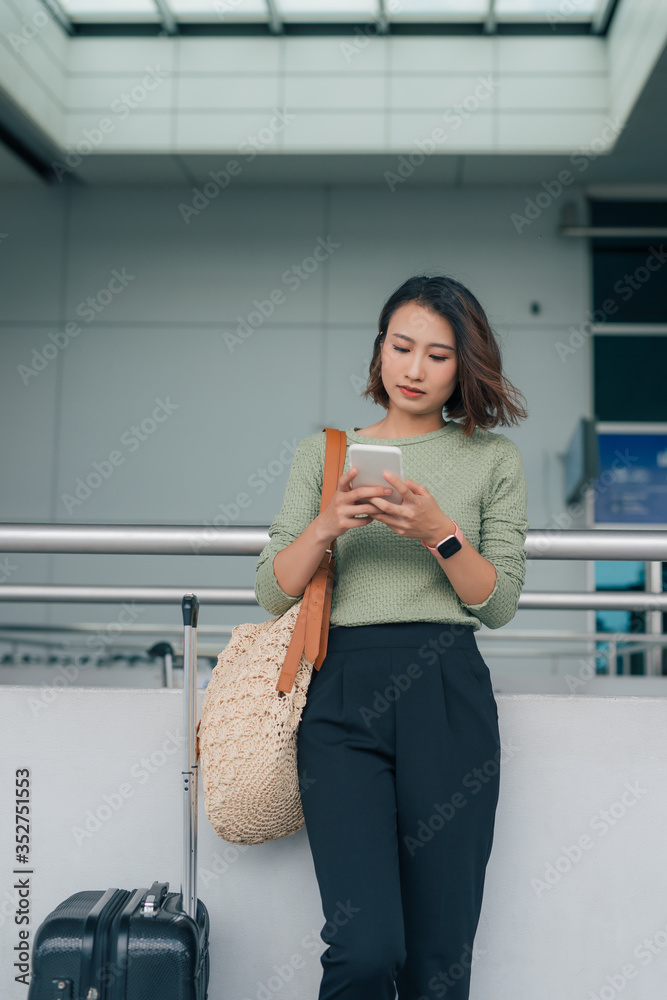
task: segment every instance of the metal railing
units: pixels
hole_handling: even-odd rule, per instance
[[[268,528],[243,526],[235,527],[96,525],[19,524],[0,524],[0,552],[181,555],[258,555],[269,540]],[[667,559],[667,530],[552,530],[528,529],[525,546],[528,559],[585,560],[639,560],[659,564]],[[120,603],[131,600],[152,604],[181,603],[182,587],[148,586],[20,584],[4,583],[0,589],[0,601],[100,603]],[[667,611],[667,595],[661,591],[637,592],[524,592],[520,596],[519,609]],[[226,605],[256,604],[254,588],[201,586],[195,589],[202,603]]]
[[[667,611],[667,594],[662,591],[662,562],[667,561],[667,530],[590,530],[528,529],[525,544],[527,559],[584,560],[632,560],[648,562],[647,591],[568,592],[560,591],[523,591],[519,600],[519,610],[629,610],[646,611],[650,634],[633,634],[636,643],[646,642],[650,649],[651,673],[660,673],[661,651],[661,613]],[[269,541],[268,527],[240,526],[219,526],[73,525],[6,523],[0,525],[0,552],[179,555],[258,555]],[[153,586],[14,584],[5,582],[0,588],[0,602],[27,602],[120,603],[134,601],[150,604],[180,604],[185,587]],[[194,586],[201,605],[238,605],[257,604],[253,588]],[[597,633],[600,641],[612,641],[611,634]]]
[[[12,647],[10,652],[0,653],[0,668],[9,666],[19,668],[25,665],[65,665],[75,659],[79,661],[83,657],[97,667],[124,665],[151,665],[155,663],[154,649],[159,645],[169,645],[172,652],[181,655],[178,649],[181,629],[163,623],[125,625],[122,631],[128,635],[121,641],[119,635],[107,652],[95,654],[81,641],[84,635],[92,636],[103,633],[109,623],[73,623],[69,625],[47,625],[24,623],[15,625],[0,624],[0,644]],[[667,635],[650,635],[645,633],[536,629],[503,629],[491,633],[489,629],[478,634],[478,644],[482,652],[498,658],[549,658],[557,660],[582,657],[582,648],[552,648],[548,643],[588,646],[592,643],[604,644],[605,648],[595,649],[597,659],[606,660],[606,674],[616,674],[617,655],[624,661],[624,673],[629,673],[629,658],[632,653],[649,651],[654,648],[667,647]],[[208,660],[211,670],[215,666],[220,650],[228,641],[235,625],[207,626],[205,635],[218,637],[214,642],[198,643],[198,660]],[[162,639],[147,650],[147,644],[138,644],[137,639],[149,635]],[[34,633],[63,636],[63,638],[35,639]],[[174,636],[173,647],[165,638]],[[47,651],[35,654],[32,650]],[[509,645],[517,640],[521,644]]]
[[[269,541],[268,526],[174,526],[0,523],[0,551],[12,552],[194,555],[257,555]],[[667,561],[667,530],[632,530],[602,529],[586,530],[528,529],[525,546],[528,559],[569,559]]]

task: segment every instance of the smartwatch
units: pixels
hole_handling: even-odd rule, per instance
[[[447,536],[434,547],[427,545],[422,538],[421,543],[435,555],[439,555],[443,558],[448,558],[462,548],[462,531],[455,521],[452,521],[455,528],[455,532]]]

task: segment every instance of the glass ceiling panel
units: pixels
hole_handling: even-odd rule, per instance
[[[302,19],[322,21],[341,20],[357,21],[378,16],[379,6],[377,0],[321,0],[276,0],[276,5],[279,15],[288,20],[297,20]]]
[[[83,18],[90,20],[106,22],[139,20],[144,21],[160,20],[154,0],[60,0],[61,7],[65,10],[66,14],[74,20]]]
[[[564,19],[583,16],[588,20],[599,5],[599,0],[578,0],[574,3],[562,4],[555,3],[554,0],[496,0],[495,12],[498,17],[504,14],[534,15],[561,14]]]
[[[369,21],[379,17],[380,0],[274,0],[279,16],[287,22],[297,21],[333,23],[343,21]],[[488,12],[489,0],[401,0],[396,4],[389,2],[385,4],[389,19],[396,22],[415,21],[420,22],[465,21],[474,22],[484,20]],[[177,19],[217,23],[227,21],[267,21],[269,17],[267,0],[166,0]],[[155,0],[58,0],[72,21],[117,22],[162,20]],[[536,22],[547,18],[549,14],[561,9],[556,0],[496,0],[494,14],[496,20]],[[606,0],[572,0],[563,13],[566,20],[588,21],[606,5]]]
[[[387,4],[390,20],[408,20],[416,15],[421,20],[424,15],[434,20],[450,19],[476,21],[486,15],[489,5],[488,0],[401,0],[395,12],[391,12],[391,4]]]
[[[234,19],[261,20],[266,21],[268,17],[268,10],[266,0],[168,0],[168,5],[176,17],[186,19],[194,16],[199,20],[213,22],[222,22]]]

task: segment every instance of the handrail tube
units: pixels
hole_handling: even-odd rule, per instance
[[[515,638],[566,641],[609,641],[610,637],[620,642],[639,639],[650,643],[667,641],[665,634],[655,635],[642,632],[614,632],[577,630],[529,629],[512,629],[505,627],[500,630],[486,630],[489,632],[494,631],[494,638],[511,639]],[[0,623],[0,642],[6,633],[36,632],[41,633],[94,633],[108,628],[109,622],[104,623],[75,623],[64,625],[26,623],[14,624]],[[131,623],[123,626],[123,634],[152,635],[182,635],[182,626],[162,624],[149,625]],[[198,635],[204,633],[217,636],[230,635],[235,625],[198,625]],[[15,641],[11,635],[6,641]]]
[[[0,589],[0,602],[121,603],[132,601],[147,604],[166,604],[179,603],[183,592],[183,587],[142,586],[137,587],[72,585],[4,584]],[[523,591],[519,598],[519,609],[558,610],[610,610],[667,611],[667,593],[658,594],[634,591],[552,592]],[[257,605],[254,588],[225,588],[197,587],[196,592],[202,604],[213,605]]]
[[[74,623],[67,625],[60,625],[33,623],[26,623],[14,624],[0,623],[0,642],[4,632],[30,631],[52,633],[93,633],[108,629],[109,622],[102,623]],[[183,632],[183,627],[164,624],[151,624],[129,623],[123,625],[123,633],[152,636],[156,635],[160,636],[164,634],[181,636]],[[198,635],[204,634],[215,635],[230,635],[235,625],[216,625],[198,626]]]
[[[269,541],[268,526],[228,526],[178,525],[174,526],[0,523],[0,552],[135,554],[191,555],[258,555]],[[667,530],[638,530],[608,529],[567,530],[555,529],[528,529],[525,544],[527,557],[533,559],[554,559],[667,561]]]

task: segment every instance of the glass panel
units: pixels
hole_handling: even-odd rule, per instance
[[[595,561],[595,578],[597,591],[634,591],[643,592],[645,588],[645,563],[641,561],[606,561]],[[596,630],[600,632],[620,633],[625,632],[640,636],[646,633],[646,623],[645,612],[630,610],[596,610]],[[634,652],[626,655],[625,665],[622,658],[625,648],[635,640],[617,641],[617,673],[625,674],[642,675],[646,673],[645,656],[644,652]],[[597,659],[596,668],[598,673],[606,671],[607,655],[610,645],[603,641],[597,641],[596,648],[600,654]]]
[[[356,21],[379,16],[379,5],[377,0],[332,0],[290,0],[276,0],[276,6],[280,15],[286,19],[295,20],[301,18],[326,22],[333,20],[345,20]]]
[[[268,19],[268,9],[265,0],[168,0],[168,5],[177,18],[196,17],[201,20],[214,22],[221,19],[230,18],[248,19],[255,21]]]
[[[397,4],[392,5],[389,1],[386,6],[391,20],[410,20],[412,16],[418,16],[431,15],[434,20],[450,19],[472,21],[480,20],[488,12],[489,0],[468,0],[464,2],[460,0],[402,0]],[[392,12],[392,6],[396,8]]]
[[[388,0],[385,7],[389,20],[397,22],[477,22],[485,20],[490,0]],[[380,17],[379,0],[275,0],[279,15],[287,21],[304,21],[325,23],[365,21]],[[607,0],[572,0],[562,12],[562,6],[552,0],[496,0],[495,13],[497,20],[536,22],[558,20],[589,21]],[[63,8],[73,20],[84,19],[97,22],[132,21],[156,21],[161,19],[154,0],[60,0]],[[269,19],[267,0],[167,0],[175,16],[214,23],[221,18],[253,21]]]
[[[590,17],[599,5],[599,0],[574,0],[566,4],[560,4],[551,0],[496,0],[495,12],[498,16],[507,14],[544,15],[548,13],[554,16],[562,14],[562,21],[583,16]]]
[[[279,13],[287,20],[301,20],[325,22],[366,20],[379,16],[379,0],[275,0]],[[400,0],[396,3],[388,2],[385,7],[390,20],[476,21],[483,20],[488,12],[489,0]],[[136,20],[159,20],[159,15],[154,0],[61,0],[62,7],[72,19],[84,18],[95,21]],[[251,20],[268,19],[267,0],[168,0],[170,7],[176,16],[191,17],[214,22],[222,16]],[[552,0],[496,0],[495,14],[498,20],[504,19],[535,21],[560,12],[560,6]],[[562,16],[563,20],[589,20],[606,0],[571,0]]]
[[[137,20],[160,20],[154,0],[61,0],[61,5],[67,14],[74,19],[84,17],[100,21]]]
[[[618,561],[607,560],[595,562],[595,568],[596,590],[634,590],[643,591],[645,586],[645,563],[641,561],[622,560]],[[607,612],[611,614],[616,612]]]

